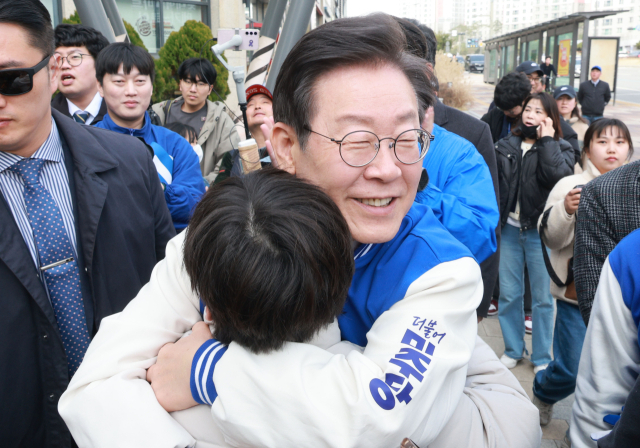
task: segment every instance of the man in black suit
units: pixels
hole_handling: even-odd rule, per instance
[[[100,122],[107,112],[106,104],[98,92],[95,67],[95,61],[100,51],[110,43],[98,30],[82,25],[60,24],[55,28],[55,52],[59,55],[60,67],[58,81],[58,88],[59,92],[52,101],[52,107],[67,116],[73,118],[80,123],[90,125]]]
[[[39,0],[0,0],[0,308],[0,445],[8,447],[72,447],[71,436],[57,410],[58,400],[83,357],[89,342],[104,317],[122,310],[148,280],[155,263],[164,257],[166,243],[175,233],[150,153],[144,144],[134,138],[79,124],[50,108],[50,95],[56,90],[59,65],[53,46],[53,34],[49,13]]]
[[[445,105],[438,100],[433,110],[434,123],[448,131],[460,136],[472,143],[486,162],[492,177],[496,198],[499,204],[497,164],[490,130],[487,124],[469,115],[454,108]],[[483,299],[477,311],[478,317],[482,318],[487,316],[495,284],[497,279],[499,263],[499,248],[494,254],[480,264],[484,286],[484,292]],[[423,57],[430,68],[434,69],[437,43],[434,33],[430,28],[412,19],[404,19],[417,27],[425,37],[427,45]],[[500,225],[495,229],[498,247],[500,246]],[[403,26],[406,34],[412,32]],[[416,46],[421,45],[416,39]],[[411,41],[409,35],[407,41]],[[414,51],[415,55],[421,56]]]

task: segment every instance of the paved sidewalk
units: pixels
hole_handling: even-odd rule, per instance
[[[552,420],[547,426],[542,427],[543,437],[541,448],[560,448],[562,441],[567,430],[574,398],[574,394],[559,402],[554,406]],[[493,316],[484,319],[478,326],[478,334],[494,351],[498,357],[502,356],[504,349],[504,343],[499,321],[497,316]],[[533,369],[533,365],[529,359],[524,359],[511,371],[519,381],[523,388],[528,394],[531,399],[533,397],[532,390],[534,378]],[[527,351],[531,354],[531,335],[526,335],[525,340]]]
[[[614,107],[613,101],[606,107],[604,116],[608,118],[617,118],[624,122],[629,128],[632,138],[637,149],[631,159],[633,161],[640,159],[640,104],[617,100]],[[465,74],[471,86],[474,98],[474,102],[470,105],[466,112],[475,117],[479,118],[486,113],[490,104],[493,100],[494,85],[490,84],[485,84],[483,80],[483,74]]]

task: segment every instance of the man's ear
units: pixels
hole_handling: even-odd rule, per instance
[[[299,145],[295,131],[292,126],[279,122],[274,125],[270,141],[277,158],[279,166],[279,168],[295,175],[295,153],[300,151]]]
[[[101,97],[104,98],[104,93],[102,83],[100,82],[96,79],[97,88],[99,93],[100,93]]]
[[[58,89],[59,62],[59,55],[55,55],[50,58],[48,69],[49,71],[49,78],[51,94],[53,95]]]

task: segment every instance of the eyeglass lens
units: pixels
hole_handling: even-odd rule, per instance
[[[78,53],[74,53],[65,57],[61,57],[59,63],[61,67],[63,64],[64,59],[66,59],[69,65],[74,67],[79,66],[82,62],[83,59],[82,54]]]
[[[356,131],[345,136],[341,144],[340,150],[342,159],[348,164],[352,166],[363,166],[369,163],[376,157],[381,142],[375,134],[367,131]],[[426,132],[418,130],[410,130],[403,133],[397,138],[395,146],[395,153],[398,160],[405,164],[411,164],[415,163],[421,159],[428,148],[429,141],[429,137]]]
[[[8,96],[25,94],[32,90],[33,85],[32,81],[32,77],[29,72],[22,70],[6,70],[0,72],[0,94]]]

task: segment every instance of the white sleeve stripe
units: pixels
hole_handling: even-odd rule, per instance
[[[208,402],[203,396],[203,392],[199,380],[200,376],[200,372],[204,359],[209,352],[213,349],[221,345],[219,342],[212,345],[205,350],[200,358],[197,363],[195,373],[196,381],[195,381],[198,394],[201,400]]]
[[[209,396],[207,391],[206,384],[212,364],[216,354],[226,346],[219,343],[213,346],[216,349],[211,351],[208,356],[205,369],[201,378],[197,377],[199,384],[201,380],[201,386],[205,397],[203,401],[212,405],[212,401]]]

